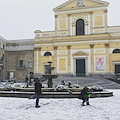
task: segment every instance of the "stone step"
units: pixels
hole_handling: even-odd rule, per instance
[[[71,92],[73,93],[65,92],[42,92],[41,98],[78,98],[78,97],[80,93],[81,92]],[[28,98],[34,94],[34,92],[18,92],[4,91],[0,91],[0,97],[13,97],[24,98]],[[109,97],[113,96],[113,92],[103,91],[101,92],[92,92],[91,97],[91,98],[102,97]]]

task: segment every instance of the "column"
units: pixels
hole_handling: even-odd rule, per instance
[[[93,34],[93,12],[90,12],[90,34]]]
[[[71,14],[68,14],[68,35],[70,35],[70,18]]]
[[[94,45],[92,44],[90,45],[90,49],[91,57],[90,55],[91,61],[91,73],[94,73]]]
[[[106,73],[109,73],[109,44],[105,44],[106,56]]]
[[[57,28],[58,24],[57,21],[58,15],[55,15],[55,36],[57,36]]]
[[[70,57],[71,51],[71,46],[67,46],[68,53],[67,57],[68,55],[68,74],[71,74],[71,55]]]
[[[55,75],[57,72],[57,50],[58,46],[54,46],[54,67],[56,67],[55,71],[54,69]]]

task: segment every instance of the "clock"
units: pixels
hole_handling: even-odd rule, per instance
[[[78,0],[77,5],[79,7],[83,5],[83,1],[82,0]]]

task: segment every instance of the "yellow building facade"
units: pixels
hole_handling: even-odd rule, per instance
[[[53,71],[56,74],[68,74],[82,76],[86,76],[92,74],[119,74],[120,72],[120,26],[114,26],[109,27],[107,24],[107,8],[109,4],[108,2],[97,0],[70,0],[52,10],[55,12],[55,31],[45,31],[45,32],[38,30],[35,31],[34,48],[34,73],[38,73],[43,74],[44,72],[44,66],[48,64],[48,61],[52,61],[52,66],[57,68]]]

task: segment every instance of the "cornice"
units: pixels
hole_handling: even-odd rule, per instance
[[[103,11],[107,10],[107,7],[103,6],[102,7],[100,6],[97,6],[93,7],[89,7],[81,9],[70,9],[72,10],[69,9],[65,11],[64,11],[62,11],[62,10],[55,13],[57,15],[63,14],[63,13],[64,12],[64,14],[70,14],[72,14],[70,15],[75,14],[88,13],[101,10],[105,10]]]
[[[77,36],[68,36],[64,37],[66,36],[62,37],[52,37],[48,39],[49,38],[40,38],[34,41],[34,44],[45,44],[48,43],[46,44],[51,43],[56,43],[67,42],[67,43],[72,42],[76,42],[80,41],[78,42],[86,41],[90,42],[90,41],[105,40],[110,40],[110,35],[106,33],[106,34],[89,35]]]
[[[106,5],[102,6],[104,5],[97,5],[95,6],[84,7],[78,8],[80,7],[73,8],[69,8],[65,9],[57,10],[54,12],[59,12],[68,11],[81,10],[89,9],[94,8],[95,8],[108,7]]]
[[[61,8],[62,7],[63,7],[68,4],[74,1],[75,0],[70,0],[60,5],[53,9],[53,11],[57,11],[56,10]]]
[[[39,30],[35,30],[34,33],[41,33],[41,31]]]
[[[77,52],[71,55],[75,56],[79,56],[84,55],[88,56],[90,54],[80,51]]]
[[[110,4],[108,2],[99,0],[85,0],[88,1],[95,2],[101,4],[99,5],[93,6],[89,6],[85,7],[85,6],[73,8],[66,9],[62,9],[62,7],[66,6],[66,5],[71,3],[75,1],[78,1],[76,0],[70,0],[64,3],[59,6],[58,6],[52,10],[55,12],[65,11],[74,10],[85,9],[89,8],[98,7],[108,6]]]

